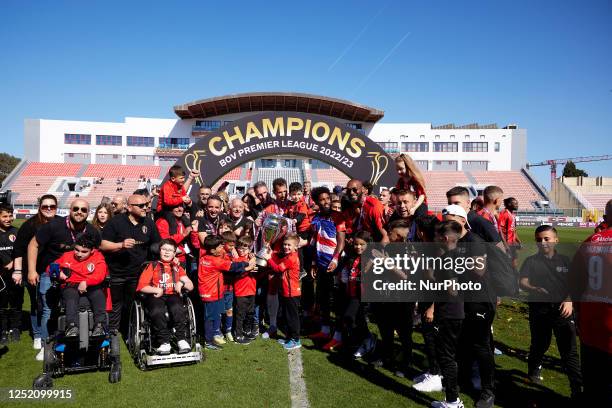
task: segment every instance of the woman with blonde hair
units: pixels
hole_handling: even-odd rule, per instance
[[[396,189],[411,191],[415,193],[417,197],[417,201],[414,206],[410,211],[410,215],[416,215],[416,217],[421,217],[427,215],[427,200],[425,192],[425,180],[423,175],[417,165],[408,154],[400,154],[395,160],[396,170],[398,174],[399,178],[396,185]]]

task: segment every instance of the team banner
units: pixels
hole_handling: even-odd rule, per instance
[[[288,154],[293,154],[326,162],[350,177],[370,182],[377,186],[394,186],[396,177],[393,160],[381,147],[359,131],[331,118],[319,115],[293,112],[264,112],[237,120],[203,137],[176,162],[188,171],[197,169],[201,174],[195,181],[197,185],[212,185],[232,169],[244,163],[263,157],[271,157]],[[192,197],[197,196],[197,189],[192,189]]]

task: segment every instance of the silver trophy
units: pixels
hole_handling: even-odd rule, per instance
[[[265,267],[267,263],[265,256],[269,247],[283,237],[287,232],[289,228],[289,220],[281,215],[273,214],[268,214],[263,221],[259,241],[259,249],[256,254],[256,264],[261,267]]]

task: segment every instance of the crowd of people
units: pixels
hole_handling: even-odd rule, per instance
[[[412,341],[415,316],[419,317],[427,359],[428,371],[414,379],[414,388],[422,392],[445,391],[445,400],[433,402],[432,407],[463,407],[458,390],[477,389],[476,407],[492,407],[495,400],[495,368],[492,326],[500,299],[485,268],[472,270],[467,278],[481,283],[493,296],[475,301],[450,292],[435,302],[362,302],[362,276],[371,272],[371,263],[363,254],[372,244],[423,242],[437,243],[440,253],[452,256],[460,244],[469,244],[469,257],[487,259],[486,242],[503,251],[514,268],[521,243],[516,230],[516,214],[519,203],[496,186],[488,186],[480,199],[472,200],[466,187],[452,187],[446,194],[449,205],[439,214],[429,212],[425,180],[410,156],[400,155],[395,161],[398,177],[397,186],[373,195],[373,186],[353,178],[344,186],[311,188],[311,181],[289,183],[280,178],[273,181],[270,192],[266,183],[256,182],[243,197],[230,198],[222,188],[215,192],[208,186],[200,186],[197,203],[186,194],[198,173],[185,174],[180,166],[170,168],[167,180],[154,196],[145,188],[127,196],[120,194],[98,205],[91,223],[87,221],[91,203],[78,197],[70,205],[68,217],[57,217],[58,199],[51,194],[40,197],[38,212],[17,230],[13,225],[13,208],[0,205],[0,256],[5,289],[0,292],[2,344],[19,340],[25,287],[30,297],[31,332],[37,360],[42,360],[44,341],[49,338],[54,303],[48,301],[53,269],[58,267],[67,324],[65,336],[78,336],[76,312],[80,296],[88,297],[94,313],[94,335],[126,333],[128,313],[137,292],[143,293],[153,330],[156,353],[172,353],[171,324],[176,331],[176,353],[189,352],[185,317],[179,305],[181,292],[187,291],[194,301],[199,332],[207,349],[219,352],[228,341],[246,346],[257,339],[278,341],[286,350],[300,349],[302,335],[307,335],[325,351],[340,350],[355,359],[366,359],[403,377],[413,364]],[[528,293],[531,340],[526,379],[542,384],[542,361],[554,332],[573,397],[610,402],[611,378],[596,373],[603,362],[609,367],[612,354],[612,309],[609,302],[583,303],[573,298],[567,272],[573,261],[556,252],[557,232],[552,226],[541,226],[533,232],[540,252],[529,257],[516,274],[517,283]],[[286,230],[279,240],[262,245],[261,232],[271,214],[287,219]],[[612,243],[612,200],[607,204],[605,222],[587,242]],[[121,372],[120,356],[111,354],[111,372]],[[429,280],[444,280],[443,271],[431,270]],[[377,324],[380,339],[370,331],[370,322]],[[580,358],[577,345],[576,321],[581,339]],[[305,333],[305,325],[317,327],[315,333]],[[588,259],[577,257],[574,262],[590,263]],[[402,346],[396,350],[395,332]],[[609,250],[604,266],[609,268]]]

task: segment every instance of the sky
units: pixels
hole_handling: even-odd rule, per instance
[[[126,116],[174,118],[173,106],[193,100],[235,93],[262,91],[304,92],[346,99],[386,111],[383,122],[477,123],[517,124],[528,131],[528,162],[580,156],[612,154],[612,1],[492,1],[339,1],[277,2],[59,1],[0,1],[0,150],[20,157],[23,153],[23,121],[29,118],[122,122]],[[612,176],[612,161],[578,164],[592,176]],[[532,168],[541,183],[548,185],[549,167]]]

